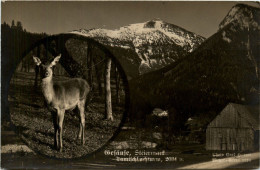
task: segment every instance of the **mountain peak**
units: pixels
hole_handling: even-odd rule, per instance
[[[176,61],[192,51],[199,45],[203,42],[205,38],[184,29],[175,25],[165,22],[158,18],[157,18],[141,23],[135,23],[112,30],[103,28],[99,29],[85,30],[73,31],[72,33],[78,34],[93,38],[101,43],[114,48],[115,47],[118,49],[125,49],[133,52],[136,56],[132,58],[128,56],[126,60],[128,59],[129,63],[138,65],[138,70],[140,74],[153,70],[158,69],[166,65]],[[122,61],[125,63],[127,61]],[[122,54],[119,56],[122,57]]]
[[[149,21],[148,21],[144,23],[144,28],[161,28],[161,26],[163,23],[163,21],[159,19],[154,19]]]
[[[165,23],[162,19],[158,18],[155,18],[149,21],[146,22],[158,22]]]
[[[221,29],[230,23],[235,22],[241,25],[242,26],[247,26],[251,23],[256,26],[256,24],[259,28],[260,20],[260,8],[258,8],[244,4],[237,4],[231,8],[227,15],[219,25],[219,29]]]

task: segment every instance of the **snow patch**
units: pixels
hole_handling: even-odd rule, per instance
[[[222,35],[223,40],[229,43],[231,42],[231,39],[226,36],[226,32],[224,31],[223,30]]]
[[[151,55],[153,54],[152,51],[152,47],[150,45],[147,50],[150,56]]]
[[[128,46],[121,45],[117,46],[125,49],[130,49],[130,47]]]
[[[151,66],[153,66],[157,64],[157,60],[155,59],[150,59]]]

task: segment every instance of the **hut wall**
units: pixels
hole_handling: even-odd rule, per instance
[[[253,150],[254,146],[254,131],[245,119],[241,116],[233,105],[228,105],[208,126],[207,130],[206,131],[206,149],[209,150]]]
[[[254,132],[252,129],[246,128],[229,128],[215,127],[211,127],[206,130],[206,149],[209,150],[253,150],[254,148]]]

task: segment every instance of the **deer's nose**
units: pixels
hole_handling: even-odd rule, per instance
[[[46,77],[50,75],[49,72],[46,72],[45,75]]]

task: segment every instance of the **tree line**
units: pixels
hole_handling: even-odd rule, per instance
[[[1,103],[2,113],[7,113],[2,115],[2,119],[9,120],[10,120],[10,117],[8,113],[8,95],[9,83],[13,73],[16,68],[16,67],[22,58],[24,52],[35,43],[41,39],[47,36],[47,34],[45,33],[31,33],[24,29],[22,24],[20,21],[14,22],[16,21],[12,21],[11,25],[10,25],[5,22],[1,25],[1,76],[2,74],[1,81],[1,86],[2,84],[1,92],[1,96],[2,98]]]

